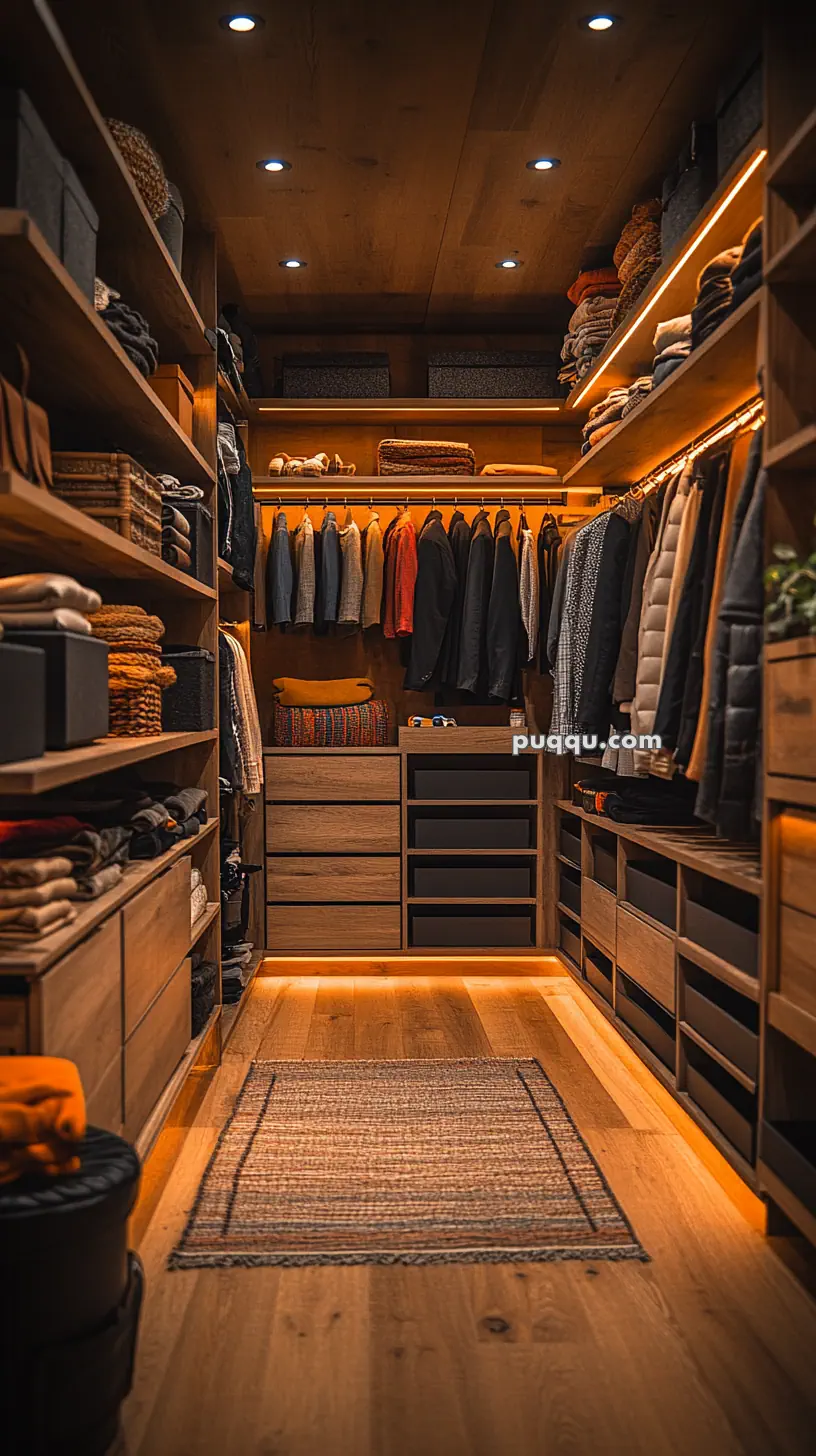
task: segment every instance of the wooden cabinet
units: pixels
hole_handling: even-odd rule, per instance
[[[268,948],[273,951],[320,951],[331,952],[400,950],[401,918],[399,905],[310,905],[276,904],[268,906]]]
[[[0,1056],[25,1054],[28,1049],[28,998],[22,995],[0,994]]]
[[[132,899],[122,910],[124,999],[124,1037],[128,1037],[189,951],[191,933],[190,918],[190,859],[185,856]]]
[[[766,668],[767,695],[766,710],[767,734],[767,770],[772,775],[816,779],[816,645],[811,638],[784,645],[790,647],[791,655],[770,660]]]
[[[398,902],[400,898],[400,860],[398,856],[317,856],[295,855],[269,857],[267,869],[267,886],[270,901],[319,903],[382,902]]]
[[[323,756],[314,755],[269,756],[266,762],[267,799],[280,802],[333,802],[398,801],[400,794],[400,758],[396,755],[344,755],[340,753]]]
[[[90,1121],[103,1111],[105,1119],[103,1125],[116,1128],[121,1124],[121,1093],[117,1103],[116,1080],[110,1072],[121,1052],[122,1033],[121,992],[122,977],[120,916],[115,914],[44,975],[39,985],[40,1051],[45,1054],[68,1058],[78,1066],[84,1088]]]
[[[583,928],[589,939],[614,957],[616,945],[616,895],[586,876],[582,878],[581,895],[581,919]]]
[[[652,925],[621,906],[617,908],[617,961],[621,968],[656,1000],[670,1011],[675,1010],[675,947],[673,938],[658,931]]]
[[[165,1086],[186,1050],[191,1037],[191,964],[189,959],[184,959],[125,1043],[124,1054],[124,1121],[125,1137],[137,1137]]]
[[[270,852],[341,854],[345,852],[398,854],[400,849],[400,804],[276,804],[267,806],[267,847]]]

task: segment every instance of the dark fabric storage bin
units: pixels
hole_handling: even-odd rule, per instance
[[[675,1019],[641,987],[618,969],[616,989],[616,1015],[647,1045],[670,1070],[674,1073],[676,1062]]]
[[[183,249],[183,237],[185,217],[185,210],[179,189],[172,182],[168,182],[170,201],[167,211],[159,218],[156,224],[159,233],[178,271],[181,272]]]
[[[663,259],[671,258],[676,251],[684,235],[693,224],[716,186],[717,160],[716,127],[696,123],[692,126],[690,139],[680,156],[676,165],[664,180],[662,190],[661,249]]]
[[[94,298],[99,217],[70,163],[63,161],[64,183],[61,234],[61,255],[63,264],[75,282],[91,302]]]
[[[594,873],[592,878],[613,893],[617,894],[617,855],[616,850],[610,850],[596,840],[593,846],[593,863]]]
[[[61,241],[63,197],[63,159],[26,94],[15,89],[0,86],[0,206],[28,213],[57,257],[61,257]]]
[[[213,537],[213,516],[209,509],[200,502],[193,502],[174,499],[170,502],[189,522],[191,533],[191,573],[197,580],[210,587],[214,586]]]
[[[732,890],[729,886],[719,883],[703,892],[707,901],[716,898],[717,909],[688,896],[685,907],[685,937],[734,966],[753,976],[758,976],[759,943],[758,928],[758,901],[746,893]],[[753,923],[740,923],[740,917]]]
[[[46,672],[45,653],[39,649],[13,644],[7,640],[0,640],[0,763],[7,763],[41,756],[46,750]]]
[[[717,167],[719,177],[723,177],[762,125],[764,108],[763,99],[763,68],[761,52],[743,57],[719,89],[716,107],[717,147]]]
[[[530,847],[531,827],[527,818],[474,818],[424,817],[417,815],[414,820],[414,847],[419,848],[462,849],[526,849]]]
[[[45,720],[46,748],[56,750],[77,747],[107,735],[109,727],[108,644],[95,637],[79,633],[55,630],[27,631],[7,628],[6,637],[7,643],[42,650],[45,663]]]
[[[162,692],[162,726],[164,731],[198,732],[214,728],[215,678],[215,655],[208,650],[183,646],[169,646],[162,651],[162,662],[176,671],[177,681]]]
[[[611,1006],[613,999],[613,961],[596,947],[588,945],[585,941],[584,952],[584,973],[587,980],[604,998]]]
[[[414,797],[418,799],[485,800],[494,799],[498,802],[516,799],[524,800],[534,797],[530,791],[530,778],[528,773],[509,769],[503,770],[417,768],[413,771]]]
[[[564,819],[562,819],[559,835],[559,846],[561,854],[578,868],[580,868],[581,858],[581,843],[580,832],[574,833],[567,825]]]
[[[581,883],[580,876],[573,876],[567,868],[562,866],[559,878],[559,901],[580,916],[581,910]]]
[[[410,941],[413,946],[440,947],[460,946],[472,948],[515,947],[533,946],[532,917],[529,913],[477,915],[463,912],[459,914],[449,911],[443,915],[433,915],[423,912],[413,912],[410,924]]]
[[[758,1072],[759,1039],[758,1032],[758,1010],[755,1004],[727,986],[717,983],[708,994],[687,983],[684,989],[684,1019],[688,1024],[749,1077],[756,1079]],[[746,1008],[750,1008],[757,1025],[756,1031],[731,1012],[741,1009],[739,1002]]]
[[[625,899],[636,908],[673,930],[676,926],[676,868],[674,864],[666,864],[666,876],[652,872],[656,861],[646,860],[638,863],[629,860],[625,869]]]
[[[575,965],[576,969],[580,966],[580,926],[562,915],[559,920],[559,946]]]
[[[698,1046],[686,1039],[685,1046],[687,1060],[686,1089],[690,1098],[710,1119],[732,1145],[749,1163],[753,1163],[756,1126],[756,1099]]]
[[[760,1157],[793,1194],[812,1214],[816,1215],[816,1120],[771,1122],[763,1121],[760,1134]]]
[[[287,398],[388,398],[391,394],[389,360],[387,353],[371,352],[305,353],[283,355],[282,366],[282,395]]]
[[[494,351],[465,350],[430,354],[428,364],[428,397],[433,398],[556,398],[564,392],[558,378],[560,367],[559,355],[550,351]]]
[[[216,1003],[217,995],[218,967],[216,962],[203,961],[200,956],[194,957],[191,975],[191,1034],[193,1038],[203,1030]]]
[[[463,898],[495,897],[519,898],[530,897],[534,894],[533,877],[530,867],[501,865],[495,862],[489,866],[453,866],[416,863],[412,870],[412,894],[418,897]]]

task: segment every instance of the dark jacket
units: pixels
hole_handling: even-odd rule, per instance
[[[267,559],[267,598],[268,624],[282,626],[292,621],[291,611],[294,576],[290,537],[285,512],[279,510],[275,516],[270,547]]]
[[[494,555],[492,581],[488,609],[486,647],[487,653],[488,693],[491,698],[506,702],[518,695],[520,687],[519,656],[519,640],[522,626],[519,593],[519,572],[513,537],[513,526],[508,511],[502,509],[497,513],[494,534]]]
[[[471,534],[470,528],[462,512],[457,509],[453,513],[448,530],[448,538],[452,552],[456,577],[456,586],[441,656],[441,677],[443,685],[455,688],[458,680],[459,656]]]
[[[639,520],[633,524],[613,512],[606,527],[593,603],[578,712],[577,726],[581,732],[606,738],[612,717],[612,684],[619,653],[623,623],[624,587],[630,555],[630,542],[639,528]]]
[[[701,706],[704,674],[705,650],[712,593],[721,533],[729,471],[729,452],[716,457],[711,463],[710,480],[706,488],[713,490],[705,561],[699,598],[696,631],[685,680],[675,754],[675,760],[684,770],[689,764],[696,734]]]
[[[728,563],[722,601],[717,619],[708,714],[708,733],[706,758],[695,805],[695,815],[713,824],[717,822],[725,753],[725,715],[732,615],[727,609],[727,601],[737,589],[731,578],[735,556],[745,522],[757,485],[761,464],[763,431],[758,429],[754,437],[732,523],[728,552]]]
[[[247,592],[251,591],[253,586],[256,542],[256,534],[252,478],[240,432],[236,431],[236,446],[241,462],[240,472],[231,478],[233,510],[231,562],[234,582],[237,587]]]
[[[542,518],[537,540],[538,569],[539,573],[539,668],[542,673],[547,671],[552,665],[549,660],[547,646],[550,617],[558,568],[558,560],[562,539],[553,516],[546,512]]]
[[[439,510],[433,510],[426,519],[419,536],[417,546],[417,573],[414,598],[413,627],[409,665],[404,685],[407,690],[430,691],[441,684],[443,666],[442,652],[456,590],[456,572],[453,552]]]
[[[716,819],[717,832],[726,838],[741,840],[751,837],[755,833],[760,813],[757,803],[757,773],[761,752],[763,613],[764,510],[767,481],[766,471],[761,470],[734,555],[724,593],[720,616],[728,627],[724,714],[723,759]]]
[[[484,510],[479,510],[471,527],[461,633],[457,685],[460,689],[474,693],[482,691],[486,677],[486,647],[488,612],[492,585],[494,544],[488,516]]]
[[[638,656],[638,636],[646,571],[655,542],[666,486],[662,484],[657,490],[649,493],[644,501],[639,524],[636,530],[634,553],[631,563],[631,580],[627,577],[624,584],[623,618],[621,636],[612,689],[612,698],[616,705],[631,702],[635,694]]]
[[[329,625],[336,622],[339,600],[341,577],[341,562],[336,517],[333,511],[327,510],[324,515],[320,532],[315,532],[314,540],[315,556],[315,586],[314,631],[317,635],[325,635]]]

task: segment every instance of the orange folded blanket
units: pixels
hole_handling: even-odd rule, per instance
[[[533,476],[556,477],[559,472],[553,467],[534,464],[515,464],[496,463],[485,465],[481,471],[481,475],[490,476]]]
[[[367,678],[354,678],[334,680],[307,680],[285,677],[273,680],[277,705],[285,707],[333,707],[354,706],[366,703],[371,699],[373,691],[373,681]]]
[[[31,1056],[0,1057],[0,1185],[33,1171],[54,1175],[78,1171],[79,1165],[75,1147],[86,1133],[85,1099],[77,1067],[67,1059]]]

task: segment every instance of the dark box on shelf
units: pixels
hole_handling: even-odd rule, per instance
[[[206,649],[181,646],[169,646],[162,651],[162,663],[175,669],[177,681],[162,692],[162,726],[164,731],[198,732],[215,728],[215,655]]]
[[[733,919],[689,898],[685,908],[685,937],[691,941],[718,956],[723,960],[753,976],[758,976],[759,942],[758,931],[740,924]]]
[[[64,266],[89,300],[93,301],[96,270],[97,241],[99,217],[70,163],[63,161],[64,181],[61,233],[61,255]]]
[[[562,870],[559,880],[559,900],[580,917],[581,907],[581,884],[574,881]]]
[[[464,867],[417,863],[413,869],[413,894],[418,897],[463,898],[497,897],[518,898],[528,897],[533,894],[532,875],[529,867],[517,866],[505,866],[495,862],[489,866]]]
[[[109,727],[108,644],[90,635],[57,630],[27,631],[7,629],[6,639],[9,643],[42,650],[45,659],[46,747],[53,750],[66,749],[86,744],[107,735]]]
[[[611,1004],[613,999],[613,981],[612,977],[613,969],[612,961],[601,952],[594,949],[585,948],[584,961],[584,973],[588,982]]]
[[[428,398],[505,398],[534,399],[559,397],[564,391],[558,380],[560,362],[557,353],[544,351],[494,351],[465,350],[430,354],[428,364]]]
[[[716,129],[710,125],[696,123],[692,126],[690,139],[672,170],[664,180],[662,192],[661,246],[663,259],[668,259],[675,253],[683,236],[692,225],[710,197],[716,183],[717,161]]]
[[[686,984],[684,990],[684,1019],[688,1024],[749,1077],[756,1079],[758,1071],[759,1041],[758,1032],[752,1030],[728,1010],[690,984]],[[750,1006],[754,1005],[725,985],[713,994],[734,1005],[733,998]]]
[[[571,921],[562,916],[559,920],[559,946],[570,958],[577,968],[580,964],[580,928],[577,923]]]
[[[793,1194],[812,1214],[816,1215],[816,1120],[798,1121],[763,1122],[761,1128],[760,1157]]]
[[[7,640],[0,640],[0,763],[8,763],[41,756],[46,750],[46,669],[44,652],[36,648],[13,643]]]
[[[686,1052],[688,1062],[686,1072],[686,1086],[689,1097],[710,1119],[736,1150],[750,1163],[754,1162],[755,1125],[754,1100],[748,1092],[700,1048],[686,1041]]]
[[[421,849],[526,849],[530,847],[531,827],[527,818],[474,818],[422,817],[418,815],[414,822],[414,846]]]
[[[532,798],[529,773],[525,770],[521,772],[515,770],[439,769],[417,768],[414,772],[414,796],[418,799],[464,799],[505,801],[516,799],[524,800]]]
[[[391,394],[389,360],[387,353],[369,352],[305,353],[283,355],[282,364],[282,392],[284,398],[388,398]]]
[[[28,213],[57,257],[61,256],[61,241],[63,182],[63,159],[26,94],[13,88],[0,87],[0,206]]]
[[[191,531],[191,575],[202,584],[212,587],[215,583],[214,571],[213,534],[213,517],[211,511],[200,502],[194,502],[172,498],[166,502],[173,505],[188,521]]]
[[[430,915],[414,912],[411,918],[411,945],[416,946],[459,946],[473,948],[488,948],[509,946],[528,947],[533,944],[532,929],[532,918],[529,914],[476,916],[465,914]]]
[[[610,890],[614,894],[617,890],[617,858],[616,851],[610,850],[596,842],[593,851],[594,874],[593,878],[604,887]]]
[[[676,885],[652,873],[642,864],[637,865],[631,861],[625,867],[625,898],[629,903],[673,930],[676,923]],[[676,871],[672,865],[672,871],[676,876]]]
[[[562,819],[559,837],[559,848],[562,855],[580,869],[581,859],[581,845],[580,832],[573,832]]]
[[[616,994],[616,1014],[654,1053],[674,1073],[676,1060],[675,1021],[647,992],[619,970],[617,975]]]
[[[755,134],[759,131],[763,122],[763,69],[761,52],[743,56],[721,86],[718,94],[716,107],[717,147],[717,167],[719,176],[723,177]]]

